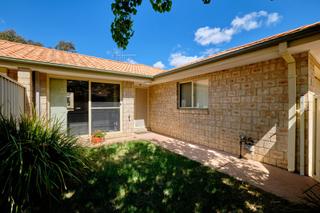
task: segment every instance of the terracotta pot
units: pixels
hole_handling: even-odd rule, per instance
[[[105,138],[103,137],[96,137],[92,136],[92,140],[91,138],[92,143],[97,144],[97,143],[101,143],[105,141]]]

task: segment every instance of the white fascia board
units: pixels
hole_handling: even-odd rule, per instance
[[[178,80],[191,77],[205,74],[232,68],[264,61],[276,58],[279,58],[278,46],[273,46],[275,47],[270,47],[265,49],[237,56],[219,61],[210,63],[206,65],[200,65],[197,67],[170,74],[170,75],[156,77],[152,83],[153,84],[158,84],[166,82]]]

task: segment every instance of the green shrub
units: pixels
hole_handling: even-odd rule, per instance
[[[63,193],[67,191],[69,186],[78,181],[82,174],[86,171],[86,167],[82,157],[82,149],[76,143],[76,138],[65,134],[61,129],[58,122],[50,123],[41,119],[36,116],[23,116],[19,119],[7,118],[0,114],[0,188],[1,192],[0,207],[0,212],[8,212],[35,211],[36,207],[49,205],[61,198]]]
[[[106,135],[106,133],[101,130],[96,130],[93,134],[94,137],[100,138],[104,138]]]

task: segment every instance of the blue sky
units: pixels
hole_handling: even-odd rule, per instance
[[[173,0],[172,12],[164,14],[155,13],[150,6],[149,0],[145,0],[142,6],[138,8],[138,13],[134,18],[134,27],[135,33],[126,51],[118,51],[110,33],[110,27],[113,17],[110,7],[113,0],[1,0],[0,19],[0,30],[15,29],[18,33],[29,39],[40,42],[49,47],[53,47],[60,40],[73,41],[79,53],[112,59],[124,60],[134,63],[136,62],[168,69],[205,56],[223,50],[304,25],[320,21],[320,0],[215,0],[209,5],[204,5],[201,0]]]

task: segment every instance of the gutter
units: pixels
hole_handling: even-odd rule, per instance
[[[247,53],[266,48],[271,46],[275,46],[283,42],[288,42],[299,39],[317,34],[320,32],[320,21],[312,26],[305,29],[301,29],[300,31],[295,32],[282,36],[263,42],[246,47],[220,55],[210,58],[209,58],[196,62],[181,67],[175,68],[166,72],[155,75],[154,78],[157,78],[180,72],[189,69],[197,67],[211,63],[219,61]]]
[[[40,62],[32,60],[26,59],[18,59],[9,57],[1,56],[0,55],[0,60],[2,60],[12,62],[25,64],[30,65],[37,65],[54,67],[70,69],[77,70],[87,71],[91,71],[109,74],[121,76],[138,78],[143,79],[153,79],[153,76],[149,75],[145,75],[139,74],[129,73],[121,71],[117,71],[100,69],[91,68],[76,66],[71,65],[59,64],[48,62]]]

